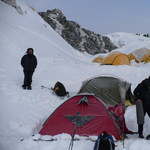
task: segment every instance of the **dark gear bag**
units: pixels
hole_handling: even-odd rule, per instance
[[[146,139],[149,140],[150,140],[150,134],[148,135],[147,135]]]
[[[107,134],[105,130],[101,136],[100,134],[97,140],[96,139],[95,145],[93,150],[115,150],[115,145],[113,139],[113,137],[112,136]]]
[[[60,97],[65,96],[67,95],[68,98],[69,96],[69,92],[66,92],[65,86],[60,82],[56,82],[56,83],[54,87],[55,88],[51,88],[56,94],[58,96],[62,96]]]

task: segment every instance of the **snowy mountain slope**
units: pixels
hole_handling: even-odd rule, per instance
[[[67,99],[61,99],[52,94],[50,90],[46,89],[41,89],[41,85],[45,85],[46,87],[50,87],[54,86],[55,82],[60,81],[65,85],[71,96],[75,95],[78,91],[83,81],[99,74],[109,74],[120,77],[132,83],[132,92],[138,83],[150,75],[150,63],[146,64],[141,63],[137,64],[133,61],[131,66],[99,66],[99,64],[91,63],[95,56],[81,53],[75,50],[69,45],[47,24],[21,0],[15,0],[22,9],[25,15],[20,15],[14,8],[0,1],[0,49],[1,53],[0,58],[0,118],[1,122],[0,127],[0,149],[5,150],[10,150],[14,149],[19,150],[56,150],[60,149],[65,150],[69,147],[71,136],[64,134],[56,136],[57,141],[49,142],[39,141],[37,142],[32,140],[32,134],[37,134],[40,129],[47,118],[55,109]],[[28,47],[33,47],[38,60],[38,66],[33,76],[33,91],[23,90],[21,87],[23,80],[23,75],[22,68],[20,64],[21,57],[24,55]],[[122,51],[126,53],[141,47],[145,47],[150,48],[150,43],[149,38],[139,37],[129,33],[114,33],[107,36],[112,36],[112,41],[119,43],[120,40],[125,42],[124,46],[118,49],[118,51]],[[125,140],[125,149],[130,150],[134,149],[139,150],[143,149],[148,150],[150,146],[150,141],[142,140],[137,138],[137,135],[131,135],[129,140]],[[136,117],[135,112],[135,105],[127,109],[125,117],[126,117],[126,123],[130,130],[137,131]],[[76,150],[84,149],[89,150],[93,149],[94,143],[79,136],[80,141],[75,141],[73,149]],[[150,128],[149,130],[150,122],[148,116],[145,117],[144,136],[150,133]],[[118,140],[116,150],[123,150],[122,142]],[[116,39],[111,35],[117,35]],[[140,41],[139,39],[145,39]],[[25,139],[22,142],[21,139]]]
[[[150,38],[145,37],[142,35],[137,35],[133,33],[115,32],[117,33],[114,33],[107,35],[112,41],[114,43],[116,43],[114,44],[120,48],[116,50],[118,51],[118,50],[126,54],[130,54],[129,53],[137,49],[144,48],[142,47],[147,47],[149,50],[150,48],[149,42],[150,44]],[[136,49],[135,48],[136,46]]]
[[[10,37],[7,37],[8,42],[10,42],[17,45],[17,41],[18,43],[20,48],[22,48],[22,52],[26,51],[25,50],[24,45],[27,47],[34,47],[35,50],[39,52],[39,55],[47,56],[48,55],[52,55],[51,57],[59,56],[60,55],[64,55],[64,52],[75,59],[76,61],[75,53],[73,48],[63,40],[38,14],[30,9],[27,5],[22,4],[21,8],[27,13],[23,15],[18,14],[18,12],[12,7],[2,2],[1,3],[0,7],[2,13],[0,14],[1,20],[1,34],[3,40],[7,34]],[[42,50],[45,49],[46,47],[46,50]],[[28,26],[25,25],[29,24],[28,25]],[[6,6],[5,8],[3,7]],[[3,42],[6,40],[2,41]],[[39,43],[38,45],[36,44]]]

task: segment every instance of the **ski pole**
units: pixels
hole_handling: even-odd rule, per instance
[[[52,88],[44,87],[46,86],[41,85],[42,89],[44,88],[48,88],[46,89],[52,90]]]

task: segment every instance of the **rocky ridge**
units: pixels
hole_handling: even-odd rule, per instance
[[[40,12],[38,13],[53,29],[75,49],[76,49],[82,52],[86,52],[92,55],[94,55],[100,53],[106,53],[111,51],[117,48],[111,41],[107,36],[103,36],[99,34],[97,34],[92,31],[82,28],[79,24],[74,21],[68,21],[60,9],[54,9],[52,10],[47,10],[47,12]]]
[[[27,12],[22,10],[20,6],[18,4],[17,6],[16,0],[0,0],[7,4],[15,8],[18,13],[22,15],[25,14],[27,14]]]

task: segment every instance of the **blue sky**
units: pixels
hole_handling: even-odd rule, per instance
[[[46,12],[47,10],[51,10],[57,8],[59,8],[65,16],[66,16],[67,20],[76,21],[79,25],[80,23],[81,27],[95,32],[102,35],[108,34],[116,32],[123,32],[136,33],[145,34],[150,33],[150,0],[24,0],[28,5],[33,7],[34,8],[36,12]]]

